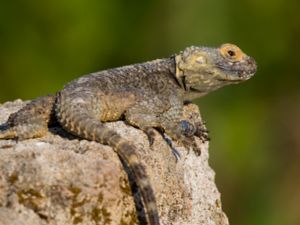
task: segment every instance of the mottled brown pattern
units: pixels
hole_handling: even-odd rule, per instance
[[[218,48],[198,47],[194,46],[187,48],[182,52],[171,57],[133,65],[110,69],[86,75],[69,83],[59,92],[54,96],[45,96],[33,101],[9,118],[7,129],[0,132],[0,138],[18,138],[23,139],[41,136],[47,131],[47,126],[56,119],[66,131],[83,138],[100,142],[111,146],[132,171],[142,195],[145,207],[147,211],[149,224],[154,225],[160,224],[156,204],[155,196],[144,166],[140,163],[136,154],[137,148],[114,131],[107,128],[103,122],[119,120],[123,116],[128,123],[141,129],[151,136],[153,128],[161,128],[174,140],[178,140],[186,146],[193,142],[193,134],[199,136],[206,137],[205,131],[201,130],[201,124],[197,124],[187,121],[181,121],[183,106],[184,101],[200,97],[214,90],[226,85],[241,82],[250,78],[256,71],[256,63],[252,58],[244,54],[237,46],[230,44],[225,44]]]

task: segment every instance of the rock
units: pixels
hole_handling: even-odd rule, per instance
[[[0,140],[0,225],[69,225],[73,224],[86,225],[106,224],[111,225],[129,225],[139,224],[136,211],[143,220],[143,212],[139,193],[129,174],[130,184],[126,170],[115,153],[110,147],[98,143],[77,138],[65,132],[59,127],[52,127],[45,137],[21,141],[5,140]],[[214,173],[208,164],[208,142],[203,143],[197,138],[197,144],[201,151],[201,156],[196,156],[192,150],[188,150],[173,143],[182,157],[177,161],[163,138],[157,133],[154,144],[150,148],[146,135],[140,130],[127,125],[121,121],[106,124],[115,129],[125,138],[135,143],[140,150],[138,156],[146,167],[156,194],[159,211],[162,224],[169,225],[228,225],[228,220],[221,208],[220,195],[214,182]],[[0,125],[5,122],[11,112],[15,112],[25,104],[21,99],[0,105]],[[185,117],[199,117],[198,108],[192,104],[185,107]]]

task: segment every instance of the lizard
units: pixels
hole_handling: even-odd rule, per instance
[[[65,85],[63,89],[55,94],[40,97],[32,101],[16,112],[10,115],[6,123],[6,128],[0,131],[0,139],[16,139],[20,140],[40,137],[46,134],[49,125],[57,121],[63,129],[72,134],[79,137],[111,146],[121,159],[128,167],[132,173],[142,196],[144,206],[146,210],[149,225],[159,225],[160,221],[154,192],[145,169],[136,155],[137,147],[113,130],[106,127],[105,122],[123,119],[129,124],[140,129],[146,133],[149,139],[150,146],[153,142],[155,133],[153,129],[160,129],[173,140],[187,145],[194,136],[204,137],[205,133],[201,127],[186,120],[181,120],[184,102],[193,100],[221,87],[231,84],[236,84],[249,79],[256,73],[257,65],[254,59],[246,54],[236,45],[227,43],[217,47],[190,46],[182,51],[169,57],[136,64],[109,69],[85,75],[76,79]]]

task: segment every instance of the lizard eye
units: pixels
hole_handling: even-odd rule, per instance
[[[234,57],[236,55],[234,51],[230,50],[228,50],[227,53],[230,57]]]
[[[223,57],[232,61],[239,61],[243,59],[244,53],[236,46],[232,44],[223,44],[219,49],[220,52]]]

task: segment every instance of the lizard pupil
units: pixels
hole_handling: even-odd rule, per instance
[[[231,50],[228,50],[227,52],[230,57],[231,57],[235,56],[235,52]]]

